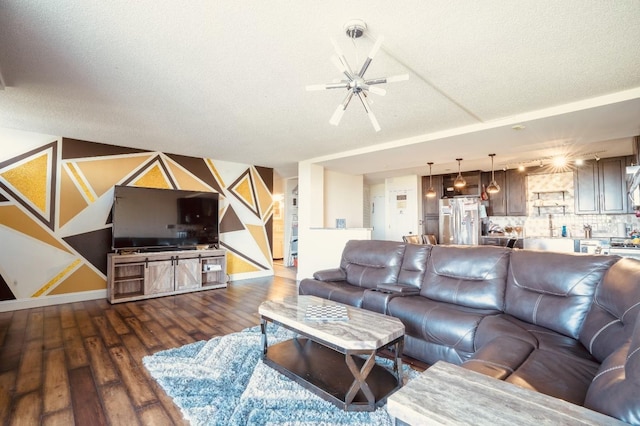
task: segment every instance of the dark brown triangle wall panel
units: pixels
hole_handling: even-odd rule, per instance
[[[85,141],[67,138],[63,138],[62,151],[62,160],[82,158],[119,155],[149,152],[148,150],[137,149],[125,147]]]
[[[170,158],[199,179],[206,183],[208,185],[215,189],[215,191],[222,195],[223,191],[219,184],[212,174],[204,159],[173,154],[165,154]]]

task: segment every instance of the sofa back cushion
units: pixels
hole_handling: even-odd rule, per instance
[[[427,262],[427,268],[420,294],[433,300],[465,306],[470,308],[503,310],[506,279],[511,249],[489,246],[457,246],[437,245],[432,247],[431,254]]]
[[[601,284],[597,286],[593,303],[580,333],[579,340],[591,353],[597,359],[601,362],[624,343],[631,335],[636,319],[640,313],[640,261],[634,259],[624,258],[617,262],[607,271]]]
[[[405,250],[398,278],[398,284],[419,288],[423,282],[428,260],[432,246],[430,245],[425,245],[407,244]]]
[[[340,268],[344,270],[346,274],[346,280],[349,284],[366,288],[374,288],[383,283],[392,284],[397,283],[398,277],[400,270],[405,249],[405,244],[401,242],[370,240],[351,240],[347,242],[342,254]]]
[[[592,302],[596,287],[602,280],[609,267],[618,260],[617,256],[588,255],[525,250],[512,252],[507,283],[505,312],[524,321],[544,327],[573,338],[577,339]]]

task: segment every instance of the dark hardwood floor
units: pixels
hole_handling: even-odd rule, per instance
[[[144,356],[163,350],[241,330],[259,324],[258,307],[263,300],[297,294],[295,280],[282,277],[231,282],[227,288],[111,305],[105,299],[0,313],[0,425],[162,425],[185,424],[177,407],[148,374],[141,361]]]

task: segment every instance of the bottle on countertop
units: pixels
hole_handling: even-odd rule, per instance
[[[566,225],[562,225],[561,234],[562,237],[568,237],[567,225],[566,227]]]

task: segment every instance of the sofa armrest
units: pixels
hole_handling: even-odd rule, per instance
[[[321,281],[327,281],[325,282],[336,281],[346,281],[346,273],[343,269],[337,268],[329,269],[318,271],[313,274],[314,279]]]
[[[625,422],[636,425],[640,425],[640,399],[638,395],[640,388],[640,314],[635,319],[634,331],[628,342],[623,345],[606,358],[601,365],[588,390],[585,400],[584,406],[617,418]]]
[[[400,296],[411,295],[415,295],[419,294],[420,290],[419,288],[412,286],[405,285],[399,284],[378,284],[377,289],[391,292]]]

